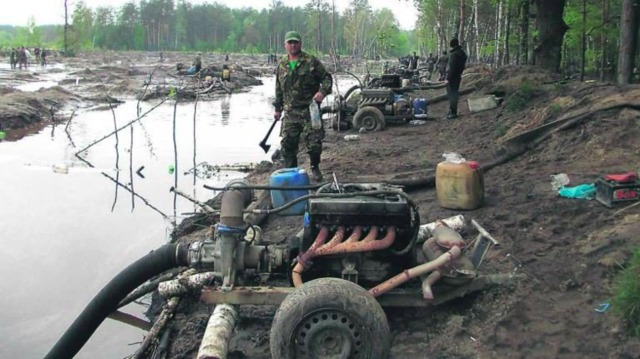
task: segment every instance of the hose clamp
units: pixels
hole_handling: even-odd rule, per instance
[[[196,241],[191,243],[188,250],[189,266],[192,268],[198,268],[199,265],[201,261],[202,249],[204,245],[204,241]]]
[[[229,226],[222,224],[217,224],[216,232],[219,233],[224,233],[235,234],[239,233],[243,234],[247,231],[245,227],[239,227]]]

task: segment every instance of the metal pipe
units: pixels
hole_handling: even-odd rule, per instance
[[[356,226],[353,231],[352,233],[345,242],[346,243],[351,243],[359,241],[362,234],[362,227],[358,226]]]
[[[314,256],[318,256],[322,252],[323,248],[330,248],[335,246],[341,243],[344,238],[345,231],[344,227],[339,227],[332,239],[328,242],[323,245],[315,251]]]
[[[433,284],[438,281],[441,277],[441,272],[437,270],[436,270],[431,273],[423,280],[422,285],[423,298],[426,300],[431,300],[434,298],[432,288]]]
[[[369,234],[364,238],[362,242],[365,243],[370,242],[376,239],[377,237],[378,231],[378,227],[375,227],[375,226],[371,228]]]
[[[220,217],[220,224],[222,224],[231,227],[239,227],[244,224],[243,217],[244,209],[249,203],[251,199],[250,190],[234,189],[225,192],[222,197]]]
[[[385,249],[392,245],[396,237],[395,226],[390,226],[387,230],[385,237],[380,240],[367,240],[367,238],[361,241],[353,243],[342,243],[325,251],[319,252],[318,255],[327,255],[373,251]],[[371,231],[377,231],[377,227],[372,227]]]
[[[340,243],[344,235],[344,228],[340,227],[330,242],[326,244],[322,245],[326,239],[326,233],[322,241],[318,241],[322,233],[322,229],[326,229],[326,227],[322,227],[321,231],[311,247],[304,253],[298,257],[298,262],[292,272],[292,280],[296,288],[303,284],[301,274],[305,269],[309,267],[310,260],[315,257],[334,254],[354,253],[359,252],[372,251],[385,249],[392,245],[396,236],[395,226],[390,226],[387,230],[387,234],[382,240],[375,240],[379,229],[374,225],[363,241],[352,240],[353,233],[347,241]],[[315,246],[317,242],[319,245]]]
[[[337,244],[340,246],[347,245],[351,246],[357,243],[371,242],[377,238],[378,228],[374,226],[370,230],[367,236],[361,241],[360,240],[362,233],[362,227],[358,226],[354,228],[354,232],[350,235],[348,239],[342,243]],[[315,256],[319,256],[331,254],[331,248],[335,248],[337,246],[330,246],[324,245],[316,251]]]
[[[395,276],[373,288],[368,291],[375,297],[379,296],[397,287],[411,279],[435,270],[440,268],[461,255],[461,249],[458,247],[452,247],[451,249],[434,260],[403,271],[403,272]]]
[[[301,273],[306,269],[307,265],[311,259],[315,256],[316,249],[323,245],[326,240],[329,231],[327,227],[323,226],[320,230],[315,240],[307,251],[303,253],[298,256],[298,261],[293,269],[291,274],[293,283],[295,287],[300,287],[303,283],[301,276]]]

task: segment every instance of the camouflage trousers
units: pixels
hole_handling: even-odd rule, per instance
[[[318,167],[322,151],[322,141],[325,136],[324,128],[316,130],[312,128],[308,110],[307,112],[297,113],[293,112],[286,112],[282,120],[283,122],[281,132],[282,139],[281,144],[282,155],[284,160],[284,166],[288,168],[293,167],[297,167],[297,154],[301,139],[305,146],[310,159],[310,163],[311,167]]]

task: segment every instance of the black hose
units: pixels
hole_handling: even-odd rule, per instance
[[[118,303],[141,284],[154,276],[176,267],[188,265],[188,247],[183,244],[167,244],[149,253],[130,265],[113,278],[90,302],[45,357],[45,359],[69,359],[74,357],[80,350],[107,316],[118,308]]]
[[[348,99],[352,92],[358,89],[362,88],[362,85],[355,85],[351,87],[345,92],[344,99],[345,101],[348,100]]]
[[[417,206],[413,202],[409,202],[412,208],[414,213],[414,225],[411,238],[408,244],[403,249],[399,250],[391,250],[392,254],[399,256],[404,255],[414,248],[416,242],[417,242],[420,226],[420,218]]]
[[[326,182],[312,185],[292,186],[275,186],[255,185],[251,185],[243,186],[242,188],[258,190],[285,190],[283,191],[290,190],[292,191],[297,190],[315,190],[326,184],[333,183],[331,182]],[[225,191],[234,188],[232,187],[214,187],[206,185],[202,185],[206,189],[218,191]]]

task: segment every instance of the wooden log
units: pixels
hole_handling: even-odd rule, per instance
[[[185,270],[181,268],[177,268],[166,272],[156,277],[141,285],[124,298],[118,305],[119,309],[131,303],[152,292],[157,289],[159,283],[169,280],[178,275],[185,275],[179,272],[183,271],[189,275],[197,273],[195,269],[191,269]]]
[[[168,321],[172,318],[175,311],[180,301],[180,297],[173,297],[167,302],[166,306],[161,313],[158,318],[154,323],[151,329],[143,341],[139,349],[134,353],[133,358],[137,359],[148,358],[146,353],[154,341],[158,341],[158,336]]]
[[[146,321],[128,313],[122,312],[117,310],[109,314],[109,318],[132,326],[143,330],[148,331],[152,328],[152,324],[150,322]]]
[[[197,359],[226,359],[227,357],[229,340],[233,332],[238,316],[237,310],[234,306],[226,304],[218,304],[209,320],[197,355]]]
[[[189,292],[202,289],[204,286],[210,284],[215,278],[215,272],[203,272],[205,273],[200,273],[186,277],[159,283],[158,288],[158,292],[161,297],[169,297],[180,296]]]

